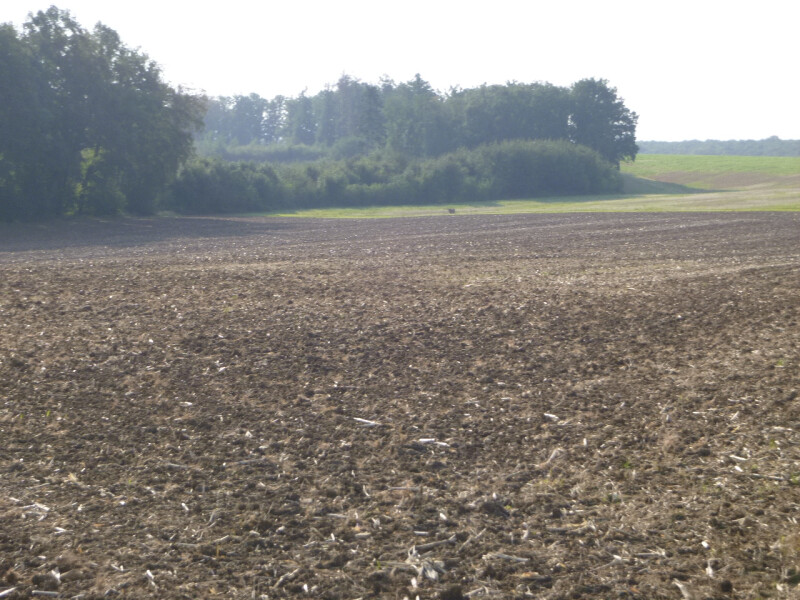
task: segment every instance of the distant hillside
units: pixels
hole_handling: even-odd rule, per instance
[[[687,193],[700,191],[741,190],[758,186],[762,191],[768,189],[789,189],[792,196],[797,197],[797,189],[800,184],[800,157],[746,156],[657,155],[640,153],[635,162],[622,163],[622,173],[627,177],[624,190],[628,193]]]
[[[725,141],[717,140],[693,140],[677,142],[643,141],[638,142],[640,154],[707,155],[756,156],[778,156],[793,157],[800,156],[800,140],[782,140],[776,136],[761,140],[729,140]]]

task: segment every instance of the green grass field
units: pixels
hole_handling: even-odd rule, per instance
[[[800,157],[715,156],[681,155],[644,155],[638,156],[635,162],[622,164],[622,172],[635,177],[680,184],[699,189],[738,189],[752,185],[767,184],[779,187],[797,187],[800,174]]]
[[[375,218],[447,215],[449,207],[456,210],[455,215],[472,214],[554,213],[575,212],[665,212],[688,211],[800,211],[800,157],[774,157],[651,155],[638,155],[635,163],[623,163],[624,194],[609,196],[561,197],[511,200],[428,206],[408,206],[318,209],[279,214],[285,216],[329,218]]]

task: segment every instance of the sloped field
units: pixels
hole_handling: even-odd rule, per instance
[[[800,177],[800,157],[744,156],[708,155],[674,155],[640,154],[634,162],[622,164],[623,171],[632,175],[664,182],[688,185],[696,188],[719,190],[723,189],[732,190],[754,186],[787,187],[797,188]]]
[[[365,221],[293,219],[166,219],[88,223],[0,231],[0,595],[24,599],[39,591],[66,598],[580,598],[715,598],[792,597],[800,580],[800,377],[800,215],[740,212],[736,214],[466,216]]]

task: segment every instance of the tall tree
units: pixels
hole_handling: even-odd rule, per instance
[[[63,152],[55,120],[56,99],[48,81],[43,65],[10,24],[1,24],[0,29],[0,220],[29,219],[38,214],[56,214],[60,212],[62,199],[58,193],[60,180],[67,175],[60,170],[65,168],[68,161],[77,159]],[[50,171],[51,166],[60,167],[58,172]]]
[[[335,90],[335,124],[335,136],[337,140],[350,137],[354,137],[358,134],[361,106],[362,87],[359,81],[343,73],[337,83]]]
[[[557,140],[569,138],[570,93],[568,88],[557,86],[547,83],[534,83],[532,84],[509,84],[507,87],[512,98],[519,98],[516,104],[521,112],[519,116],[520,128],[522,133],[519,137],[526,139]],[[516,116],[516,112],[512,109],[511,114]]]
[[[82,166],[82,150],[87,147],[88,107],[88,92],[92,85],[89,74],[91,70],[88,34],[67,12],[52,7],[44,12],[40,11],[23,25],[24,33],[21,38],[40,65],[42,81],[46,86],[42,103],[38,105],[39,119],[49,127],[45,137],[35,139],[36,154],[43,159],[43,163],[35,159],[20,166],[20,171],[26,174],[22,182],[23,200],[28,206],[22,212],[29,213],[33,207],[47,216],[59,215],[74,207]],[[31,176],[32,170],[43,168],[39,179]]]
[[[0,170],[13,185],[0,184],[14,190],[15,209],[9,212],[21,218],[56,216],[67,212],[108,213],[125,209],[145,213],[154,211],[156,196],[175,174],[180,163],[192,153],[194,131],[202,124],[203,100],[163,83],[158,65],[143,54],[125,47],[116,32],[99,23],[91,33],[80,26],[69,13],[53,7],[30,17],[20,38],[7,26],[3,26],[0,42],[10,50],[5,61],[0,59],[0,80],[13,76],[15,84],[0,86],[9,101],[0,103],[0,124],[26,123],[27,132],[11,130],[1,150],[3,165]]]
[[[230,142],[230,130],[231,108],[233,100],[231,97],[219,96],[208,99],[206,112],[204,118],[204,126],[202,136],[204,140],[221,144],[226,144]]]
[[[398,85],[388,93],[384,105],[386,124],[387,145],[393,150],[405,155],[421,157],[435,156],[451,149],[452,137],[443,100],[418,73],[413,80]]]
[[[628,109],[617,95],[617,89],[609,86],[606,79],[585,79],[573,84],[571,89],[572,109],[570,120],[570,136],[572,141],[592,148],[613,164],[619,166],[621,160],[634,160],[638,151],[635,137],[638,115]]]
[[[241,95],[235,97],[233,101],[231,131],[232,141],[239,145],[244,145],[262,141],[265,116],[268,109],[268,102],[256,93],[245,96]]]
[[[261,136],[260,141],[265,144],[271,144],[280,142],[283,138],[287,124],[287,102],[285,96],[279,95],[266,102],[265,111],[263,117]]]
[[[484,86],[466,90],[452,90],[447,102],[457,124],[456,133],[460,144],[468,147],[514,139],[569,139],[568,121],[571,110],[569,89],[542,83],[524,84],[511,82],[505,85]]]
[[[379,87],[372,85],[363,85],[362,90],[361,107],[358,124],[357,134],[365,140],[370,148],[377,148],[383,146],[385,139],[385,120],[383,112],[383,98]]]
[[[291,100],[287,102],[287,131],[289,139],[295,144],[312,145],[316,138],[316,129],[317,129],[312,100],[303,91],[298,98]]]
[[[331,88],[326,88],[314,97],[314,111],[317,116],[317,142],[323,145],[328,146],[332,145],[337,139],[337,124],[336,101],[335,93]]]

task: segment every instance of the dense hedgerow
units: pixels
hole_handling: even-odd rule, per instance
[[[213,159],[199,159],[184,168],[173,185],[168,200],[169,208],[184,213],[254,212],[329,207],[356,207],[401,204],[432,204],[549,196],[611,193],[622,189],[618,169],[591,149],[565,141],[530,141],[514,140],[458,151],[427,160],[413,160],[399,155],[380,153],[348,159],[278,165],[227,162]]]
[[[201,159],[193,162],[184,168],[177,179],[172,185],[167,200],[169,207],[179,212],[204,214],[215,213],[249,212],[278,209],[283,206],[282,202],[284,185],[278,179],[276,172],[270,164],[236,163],[224,162],[219,160]]]

